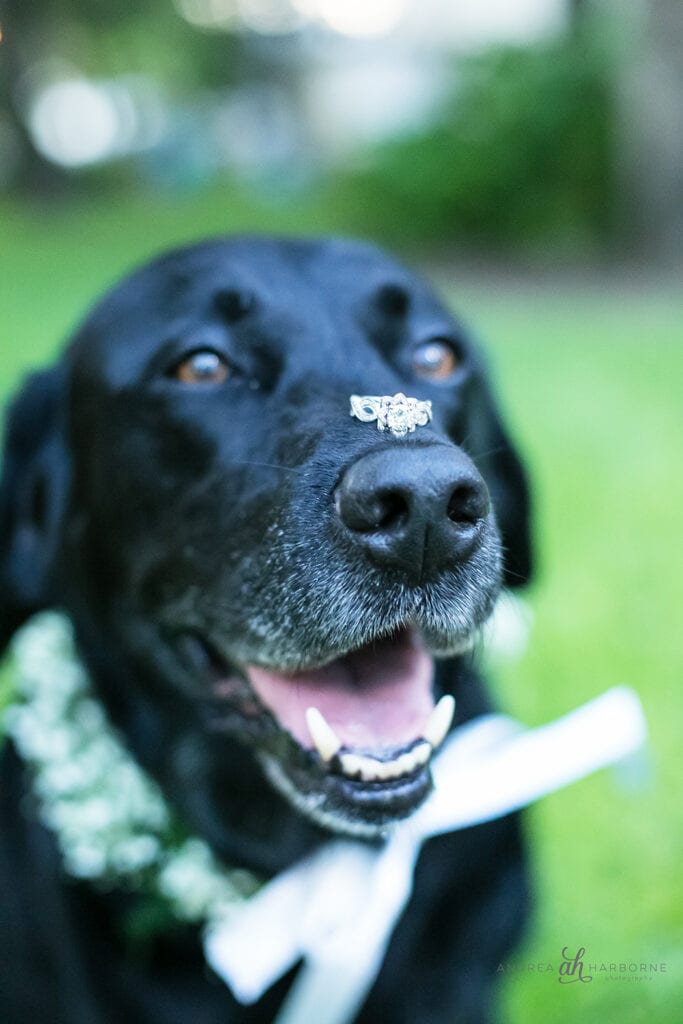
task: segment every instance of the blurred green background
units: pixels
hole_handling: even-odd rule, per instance
[[[103,0],[5,1],[0,19],[0,401],[9,396],[27,370],[51,358],[92,301],[125,270],[169,245],[213,234],[242,230],[361,234],[387,244],[430,275],[491,351],[500,394],[533,476],[540,572],[529,596],[537,621],[525,656],[491,666],[501,705],[531,725],[541,724],[617,684],[631,685],[642,695],[651,734],[650,750],[628,773],[602,773],[540,802],[528,815],[536,868],[537,914],[527,940],[504,967],[501,1019],[512,1024],[677,1022],[683,1005],[683,816],[680,805],[680,611],[683,604],[680,533],[683,324],[681,211],[683,194],[683,20],[680,3],[547,0],[450,4],[444,0],[181,0],[131,5]],[[556,975],[527,965],[558,965],[562,947],[585,947],[587,963],[663,963],[665,970],[559,987]]]

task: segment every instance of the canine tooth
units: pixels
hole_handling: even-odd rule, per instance
[[[343,744],[319,710],[312,705],[306,712],[306,720],[309,731],[314,744],[324,762],[328,762],[337,754]]]
[[[445,738],[452,722],[455,709],[455,698],[450,695],[444,695],[439,701],[431,713],[423,730],[422,737],[435,749],[439,747]]]

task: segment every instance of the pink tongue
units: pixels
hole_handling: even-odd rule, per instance
[[[321,668],[288,675],[255,666],[247,666],[246,671],[251,684],[261,700],[304,748],[314,747],[304,717],[309,706],[317,706],[345,746],[375,750],[403,746],[419,737],[433,707],[432,687],[433,663],[414,634],[406,631],[393,638],[377,642]]]

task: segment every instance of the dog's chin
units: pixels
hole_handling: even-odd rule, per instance
[[[381,835],[391,824],[412,814],[431,790],[430,762],[451,726],[454,703],[450,696],[434,699],[434,656],[423,636],[408,625],[317,667],[288,672],[248,664],[215,680],[214,693],[223,709],[218,726],[253,744],[266,776],[299,812],[327,830],[370,839]],[[435,653],[460,653],[472,643],[473,636],[441,641]]]

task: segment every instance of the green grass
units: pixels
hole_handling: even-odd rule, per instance
[[[554,974],[520,971],[505,976],[503,1018],[512,1024],[602,1024],[606,1022],[674,1024],[683,1005],[683,815],[680,808],[680,738],[683,728],[679,672],[683,576],[680,570],[680,512],[683,502],[680,450],[683,365],[683,302],[664,288],[566,284],[557,288],[467,277],[448,281],[448,295],[487,340],[506,409],[533,472],[540,566],[531,595],[537,622],[526,657],[497,671],[496,686],[502,705],[530,725],[544,723],[616,684],[629,684],[641,694],[651,731],[650,771],[628,790],[606,771],[543,800],[528,815],[534,853],[538,910],[528,941],[510,960],[515,967],[559,962],[562,946],[583,947],[590,962],[664,962],[667,972],[648,981],[607,982],[598,975],[592,983],[560,987]],[[28,368],[47,360],[98,293],[126,268],[169,244],[232,229],[328,230],[344,215],[309,202],[303,219],[290,207],[236,208],[215,195],[204,200],[138,201],[73,209],[59,215],[0,208],[0,401]]]
[[[526,722],[539,725],[614,685],[628,684],[641,694],[651,733],[650,768],[635,788],[619,786],[612,773],[603,773],[542,801],[528,815],[536,861],[538,908],[536,924],[524,949],[512,959],[515,965],[558,963],[562,946],[585,948],[592,962],[665,962],[667,972],[648,981],[607,981],[598,973],[592,983],[560,987],[554,974],[514,973],[506,987],[506,1009],[510,1022],[551,1021],[555,1024],[678,1021],[683,999],[683,878],[680,865],[683,848],[683,820],[680,807],[680,740],[683,718],[680,690],[680,610],[683,605],[679,531],[683,484],[679,470],[682,419],[683,303],[654,290],[544,290],[471,291],[463,300],[482,333],[492,339],[498,376],[534,476],[540,561],[539,578],[532,595],[537,623],[524,661],[499,672],[498,687],[502,703]]]

